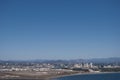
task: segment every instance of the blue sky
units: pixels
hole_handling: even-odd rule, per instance
[[[99,58],[116,57],[120,57],[120,1],[118,0],[0,0],[0,59],[7,60],[18,60],[39,59],[69,59],[90,58]]]

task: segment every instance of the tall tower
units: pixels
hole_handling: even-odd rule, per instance
[[[90,63],[90,68],[93,68],[93,63]]]

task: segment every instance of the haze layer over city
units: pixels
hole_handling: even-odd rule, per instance
[[[74,0],[34,0],[24,0],[26,1],[20,0],[0,0],[0,59],[3,60],[25,60],[46,59],[52,60],[65,59],[80,59],[99,58],[120,57],[120,4],[119,6],[120,1],[118,0]]]

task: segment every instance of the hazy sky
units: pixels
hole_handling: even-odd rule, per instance
[[[89,58],[97,58],[116,57],[120,57],[120,0],[0,0],[0,59],[7,60],[12,60],[41,59],[68,59]]]

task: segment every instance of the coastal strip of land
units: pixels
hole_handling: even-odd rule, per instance
[[[46,71],[47,72],[43,71],[39,72],[31,71],[33,72],[25,71],[18,71],[20,72],[14,71],[16,72],[13,71],[11,72],[0,72],[0,79],[35,79],[44,80],[48,80],[52,78],[55,78],[69,75],[77,74],[80,72],[76,71],[58,71],[60,72],[56,71],[48,71],[50,72]]]
[[[22,79],[28,79],[33,80],[31,79],[38,80],[50,80],[54,78],[56,78],[68,76],[79,75],[94,74],[98,74],[113,73],[117,73],[115,72],[82,72],[84,73],[76,71],[70,71],[72,72],[67,71],[55,72],[57,71],[49,72],[26,72],[22,71],[20,72],[0,72],[0,80],[4,80],[2,79],[6,80],[10,79],[8,80]]]

